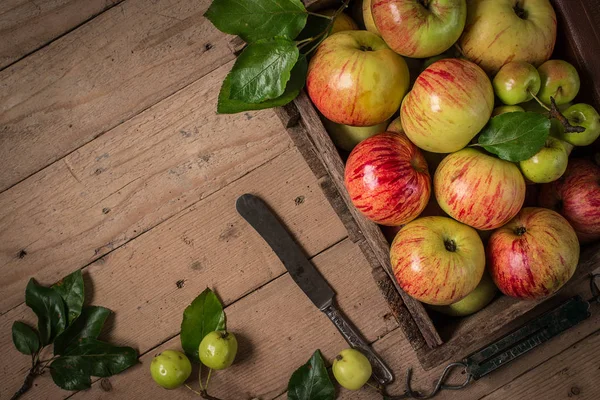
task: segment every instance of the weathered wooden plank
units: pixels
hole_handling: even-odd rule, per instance
[[[31,275],[46,284],[55,282],[70,271],[82,267],[243,175],[290,147],[292,143],[282,131],[282,126],[271,110],[232,116],[216,116],[215,111],[218,89],[231,64],[222,67],[179,92],[8,190],[0,194],[0,268],[3,278],[0,314],[22,302],[22,291]]]
[[[235,211],[235,201],[239,195],[249,192],[262,196],[281,218],[309,255],[313,255],[331,246],[346,237],[345,230],[319,189],[315,178],[296,149],[290,149],[270,162],[257,169],[97,261],[85,269],[88,303],[106,306],[116,312],[107,327],[114,342],[135,346],[142,353],[178,333],[183,309],[207,286],[215,289],[227,305],[284,273],[284,267],[262,239]],[[10,325],[17,319],[32,320],[32,314],[23,304],[0,318],[0,355],[16,362],[0,366],[0,398],[5,398],[9,391],[18,386],[23,377],[19,370],[27,367],[28,357],[19,355],[11,343]],[[361,276],[371,273],[355,252],[343,247],[348,254],[339,265],[330,257],[325,259],[323,268],[334,268],[339,274]],[[371,318],[378,318],[390,311],[379,294],[366,291],[366,294],[378,300],[355,306]],[[365,280],[356,278],[356,290],[334,285],[341,293],[348,293],[341,303],[344,308],[354,310],[353,296],[360,299],[359,289],[363,290]],[[368,338],[373,339],[386,332],[375,319],[367,319],[359,324],[359,328],[367,327]],[[60,394],[41,379],[38,395],[53,399]],[[282,299],[288,295],[287,287],[281,291]],[[246,316],[252,319],[257,318],[255,313]],[[357,259],[350,263],[349,255]],[[313,319],[315,314],[311,313],[307,320]],[[273,354],[264,350],[265,356]],[[25,286],[20,289],[22,297]]]
[[[212,373],[210,392],[223,399],[270,399],[285,391],[290,374],[311,356],[315,349],[320,348],[325,358],[330,360],[347,345],[330,321],[320,313],[296,285],[289,275],[285,274],[230,306],[226,310],[228,328],[237,335],[240,347],[237,361],[229,370]],[[369,265],[356,245],[349,240],[345,240],[314,258],[313,261],[335,290],[340,307],[353,321],[369,340],[374,340],[392,330],[397,326],[390,317],[388,308],[371,279]],[[155,354],[166,348],[176,348],[180,346],[179,338],[175,337],[157,349],[153,349],[141,358],[142,364],[123,374],[110,379],[113,389],[110,393],[103,392],[97,384],[89,391],[78,394],[72,398],[101,399],[160,398],[165,392],[153,383],[148,372],[148,363]],[[188,398],[187,390],[183,388],[169,393],[169,399]],[[247,232],[243,236],[250,241],[257,235]],[[179,319],[182,311],[180,306],[177,311]]]
[[[482,398],[482,400],[505,399],[559,399],[574,398],[580,400],[596,400],[600,398],[600,388],[598,384],[600,365],[600,329],[590,336],[557,355],[538,367],[520,376],[510,383]]]
[[[4,190],[95,138],[234,58],[227,44],[229,37],[219,32],[202,15],[210,4],[210,0],[162,0],[149,2],[144,0],[128,0],[110,9],[74,31],[0,72],[0,190]]]
[[[332,142],[307,94],[303,91],[294,101],[302,120],[304,131],[297,133],[288,129],[289,133],[296,142],[306,142],[305,148],[310,148],[306,138],[299,137],[303,135],[309,137],[314,145],[314,152],[318,155],[317,159],[306,157],[310,165],[321,163],[327,170],[330,178],[345,206],[335,209],[343,219],[349,211],[355,222],[346,223],[350,232],[356,231],[355,225],[357,225],[378,262],[373,268],[383,267],[392,280],[416,323],[427,344],[431,347],[435,347],[443,343],[443,342],[423,305],[418,301],[407,295],[399,286],[394,278],[389,259],[389,245],[378,226],[360,213],[352,204],[344,185],[344,166],[337,150]],[[319,166],[312,166],[314,171]]]
[[[124,0],[88,0],[84,1],[70,0],[34,1],[26,0],[3,0],[0,4],[0,35],[3,39],[0,43],[0,69],[1,69],[34,51],[111,7]]]

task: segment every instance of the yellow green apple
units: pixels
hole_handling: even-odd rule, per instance
[[[351,390],[357,390],[364,386],[372,375],[372,367],[367,357],[357,350],[352,348],[348,348],[340,352],[333,361],[332,370],[335,378],[338,383],[345,388]]]
[[[387,131],[392,132],[398,133],[402,133],[404,132],[402,127],[401,118],[399,115],[398,117],[391,121],[387,128]]]
[[[567,62],[562,60],[549,60],[539,66],[538,70],[541,80],[541,87],[537,97],[545,104],[550,105],[551,103],[550,97],[553,97],[557,105],[563,105],[572,101],[578,93],[580,88],[580,80],[579,75],[574,66]]]
[[[567,167],[568,161],[568,155],[566,150],[560,140],[553,137],[548,137],[544,146],[540,151],[530,158],[518,163],[524,176],[532,182],[537,183],[546,183],[554,181],[561,177],[564,173]]]
[[[464,56],[478,64],[489,73],[494,74],[505,64],[511,61],[525,61],[537,67],[550,58],[555,45],[557,28],[556,23],[556,14],[549,0],[468,0],[467,19],[465,29],[459,41]]]
[[[461,149],[466,146],[477,133],[483,128],[490,118],[494,104],[494,95],[491,83],[484,71],[475,64],[467,60],[457,59],[443,59],[432,64],[420,74],[408,95],[404,99],[401,108],[402,125],[406,134],[410,140],[423,150],[439,153],[450,153]]]
[[[576,146],[586,146],[592,144],[600,135],[600,116],[594,107],[588,104],[581,103],[570,106],[562,113],[569,121],[571,125],[585,127],[585,132],[565,132],[564,128],[562,124],[558,126],[559,136],[565,141]]]
[[[326,119],[323,119],[324,124],[335,145],[343,150],[350,151],[360,142],[376,134],[385,132],[388,122],[387,120],[377,125],[364,127],[361,127],[345,125],[335,123]]]
[[[407,65],[403,58],[391,50],[380,37],[367,31],[343,31],[330,36],[323,41],[310,61],[306,83],[308,93],[313,103],[324,116],[335,123],[354,126],[373,126],[388,120],[398,109],[408,89],[410,79]]]
[[[469,315],[479,311],[488,305],[495,297],[498,291],[490,275],[485,271],[477,287],[464,298],[458,302],[445,306],[430,306],[430,308],[447,315],[457,317]]]
[[[372,0],[371,10],[374,22],[382,37],[392,49],[403,56],[415,58],[425,58],[439,55],[451,47],[459,38],[464,28],[467,15],[466,0]]]
[[[514,105],[529,101],[539,92],[541,84],[539,73],[534,66],[526,62],[518,61],[505,64],[498,72],[493,80],[493,85],[495,93],[502,102],[507,105]]]
[[[522,112],[526,111],[521,106],[513,105],[511,106],[501,106],[494,108],[493,112],[492,113],[492,117],[506,113],[513,112]]]
[[[395,237],[390,250],[390,258],[395,278],[405,292],[419,301],[433,305],[449,305],[462,299],[475,289],[481,279],[485,265],[484,245],[475,229],[447,217],[433,216],[419,218],[405,225]]]

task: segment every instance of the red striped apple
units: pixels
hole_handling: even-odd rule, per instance
[[[579,259],[580,249],[576,234],[565,218],[554,211],[543,208],[524,208],[516,217],[507,224],[493,233],[489,240],[487,247],[488,265],[493,279],[499,289],[506,295],[523,299],[539,299],[551,295],[561,288],[571,277],[575,270]]]
[[[432,64],[419,75],[412,89],[403,101],[401,108],[401,119],[403,128],[410,140],[423,150],[438,153],[450,153],[461,149],[466,146],[477,133],[483,128],[490,118],[494,104],[494,94],[491,82],[483,70],[473,63],[466,60],[454,59],[443,59]]]
[[[415,218],[423,211],[430,197],[431,187],[431,180],[425,159],[418,148],[404,135],[388,132],[370,137],[358,144],[348,157],[345,170],[345,184],[354,206],[368,218],[381,225],[394,226],[405,224]]]
[[[559,180],[542,186],[539,198],[540,205],[557,211],[565,217],[576,231],[578,237],[581,242],[588,242],[600,239],[600,168],[591,161],[580,159],[571,159],[565,173]]]
[[[464,27],[467,16],[466,0],[372,0],[371,9],[374,22],[383,39],[397,53],[407,57],[416,58],[425,58],[438,55],[449,49],[460,37]]]
[[[306,84],[308,93],[312,101],[321,113],[329,120],[339,124],[358,126],[373,126],[388,120],[398,109],[409,85],[409,72],[407,64],[402,57],[390,50],[383,40],[373,33],[365,31],[343,31],[330,36],[322,42],[309,64]]]
[[[523,61],[538,66],[549,59],[553,51],[556,39],[556,16],[553,8],[549,0],[469,0],[467,7],[467,19],[464,31],[459,41],[464,56],[478,64],[489,73],[494,74],[504,65],[512,61]]]
[[[481,152],[472,148],[467,148],[444,157],[434,175],[434,192],[439,205],[447,214],[461,222],[481,230],[488,230],[497,228],[505,224],[517,214],[523,205],[526,189],[524,178],[516,165]]]
[[[455,303],[465,297],[476,288],[482,277],[485,266],[484,246],[477,232],[470,227],[446,217],[424,217],[411,222],[402,228],[395,238],[391,246],[390,258],[394,274],[400,286],[406,293],[420,301],[433,305],[446,305]]]

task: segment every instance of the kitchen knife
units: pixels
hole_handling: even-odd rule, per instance
[[[236,206],[238,212],[260,235],[266,241],[282,262],[296,283],[319,309],[326,314],[349,344],[363,353],[370,361],[373,371],[373,376],[379,384],[384,385],[393,381],[393,374],[381,358],[374,352],[355,327],[337,308],[334,301],[335,293],[327,282],[308,259],[302,250],[278,219],[261,199],[251,194],[244,194],[237,199]]]

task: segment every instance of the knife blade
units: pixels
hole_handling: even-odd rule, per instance
[[[363,353],[370,360],[373,370],[373,377],[382,385],[388,384],[393,381],[393,375],[391,371],[383,361],[371,348],[351,322],[346,318],[336,306],[334,300],[335,292],[315,267],[308,259],[306,255],[287,230],[264,202],[259,198],[250,194],[244,194],[237,199],[236,204],[237,211],[259,234],[268,244],[285,266],[292,278],[317,308],[326,314],[349,344]]]

